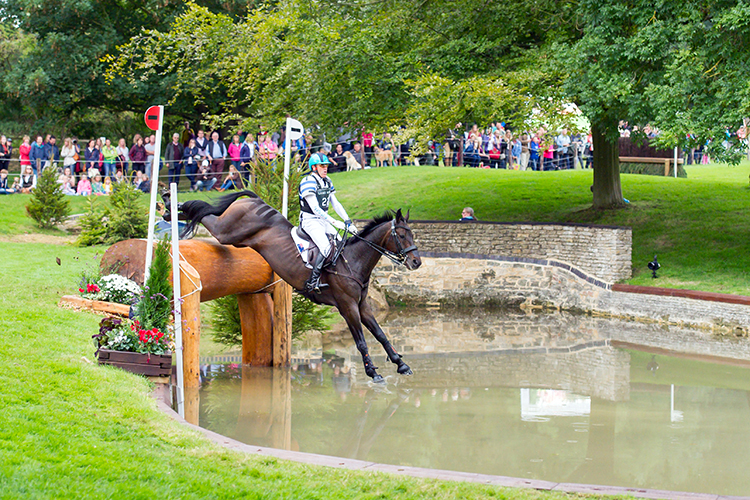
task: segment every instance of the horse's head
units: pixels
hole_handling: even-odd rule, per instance
[[[399,259],[402,259],[405,266],[411,270],[415,270],[421,266],[421,259],[414,241],[413,234],[408,224],[409,210],[404,218],[400,209],[396,213],[394,218],[391,222],[391,233],[389,238],[387,239],[386,248],[397,255]]]

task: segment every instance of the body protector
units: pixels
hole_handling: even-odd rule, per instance
[[[328,256],[331,249],[327,234],[338,234],[334,228],[345,229],[345,225],[328,214],[329,207],[333,207],[334,211],[344,220],[350,220],[344,208],[336,198],[333,183],[329,178],[322,178],[315,172],[302,179],[299,190],[299,197],[301,210],[300,217],[300,226],[311,238],[324,256]]]

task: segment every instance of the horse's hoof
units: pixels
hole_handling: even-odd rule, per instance
[[[403,363],[402,364],[398,366],[397,371],[399,374],[404,375],[412,375],[413,373],[409,366],[407,364]]]
[[[376,374],[372,379],[373,382],[376,383],[381,384],[385,383],[385,381],[383,377],[379,374]]]

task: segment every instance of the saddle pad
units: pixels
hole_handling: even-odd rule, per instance
[[[291,235],[297,249],[304,263],[307,268],[312,269],[312,266],[310,262],[310,252],[311,248],[314,244],[310,241],[303,239],[299,236],[297,231],[298,227],[293,227],[291,230]]]

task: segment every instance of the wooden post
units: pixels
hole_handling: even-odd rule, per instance
[[[181,261],[180,270],[180,279],[182,303],[183,375],[185,408],[185,420],[198,426],[199,402],[198,390],[200,385],[199,351],[200,333],[200,292],[201,284],[200,277],[196,270],[185,261]]]
[[[280,282],[275,287],[273,291],[273,367],[289,366],[291,358],[292,330],[292,288],[287,282]]]
[[[665,167],[664,176],[669,176],[670,168],[670,159],[665,159]]]
[[[242,333],[242,363],[247,365],[260,366],[272,366],[273,360],[273,303],[268,293],[258,293],[254,294],[237,294],[240,314]]]

